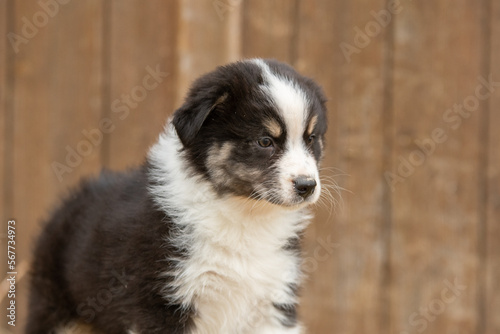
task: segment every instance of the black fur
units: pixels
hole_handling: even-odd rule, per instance
[[[185,250],[177,248],[166,241],[172,233],[182,233],[175,224],[175,217],[159,209],[149,189],[153,184],[152,167],[147,160],[140,168],[122,173],[103,172],[97,179],[82,182],[79,188],[70,194],[59,209],[53,214],[37,242],[31,276],[31,290],[27,334],[40,334],[53,333],[60,327],[75,322],[90,323],[95,333],[124,334],[131,328],[142,334],[166,333],[185,334],[193,327],[194,307],[182,307],[175,302],[166,299],[168,284],[172,277],[161,275],[174,266],[173,261],[182,261],[187,255]],[[259,88],[263,81],[261,70],[254,63],[240,62],[220,68],[198,79],[191,89],[184,104],[174,115],[173,124],[184,148],[180,153],[188,163],[192,174],[201,175],[212,184],[215,191],[220,195],[251,196],[256,184],[266,182],[272,177],[273,165],[280,157],[287,134],[285,126],[273,104]],[[326,117],[325,100],[320,88],[311,80],[299,75],[290,67],[274,61],[266,61],[272,71],[299,84],[310,100],[309,117],[318,116],[315,134],[322,139],[326,130]],[[221,168],[227,177],[223,183],[216,180],[207,163],[210,150],[221,147],[225,143],[230,143],[236,147]],[[257,145],[258,139],[269,135],[263,123],[271,118],[281,125],[283,131],[272,149],[265,149]],[[296,322],[295,305],[274,304],[275,308],[285,315],[284,326],[294,326]],[[321,146],[316,140],[309,148],[318,162],[321,157]],[[299,238],[293,238],[283,249],[299,252]],[[249,170],[262,170],[263,174],[246,178],[240,176]],[[165,175],[166,180],[177,175]]]
[[[284,315],[284,319],[282,322],[283,326],[288,327],[292,327],[296,325],[297,323],[297,314],[295,305],[274,304],[273,306],[278,310]]]
[[[123,174],[103,172],[97,180],[84,182],[78,191],[73,193],[53,216],[38,241],[32,270],[30,315],[26,333],[49,333],[62,324],[78,319],[83,323],[89,323],[102,333],[113,334],[125,334],[127,329],[134,327],[142,333],[164,333],[167,327],[170,333],[183,333],[191,324],[191,312],[163,299],[162,292],[168,279],[159,275],[169,264],[166,259],[183,257],[182,250],[169,247],[164,240],[170,234],[171,219],[156,208],[147,189],[149,185],[146,167]]]
[[[274,176],[272,172],[274,163],[278,161],[284,150],[284,145],[287,135],[284,121],[277,112],[273,102],[262,90],[263,78],[259,67],[252,63],[238,62],[221,67],[195,81],[183,105],[174,116],[173,123],[185,148],[185,155],[197,173],[212,181],[220,195],[229,193],[240,196],[249,196],[253,193],[256,184],[270,183]],[[325,98],[319,86],[310,79],[298,74],[289,66],[273,60],[265,60],[274,73],[299,84],[310,100],[309,120],[314,116],[318,117],[315,133],[323,141],[327,128]],[[206,162],[210,148],[215,144],[221,145],[226,142],[235,143],[239,150],[234,150],[224,170],[232,177],[221,184],[212,178]],[[270,119],[274,120],[281,125],[283,132],[279,138],[273,138],[276,145],[273,151],[263,150],[256,144],[260,137],[270,136],[263,124]],[[245,179],[237,176],[233,171],[238,170],[238,166],[246,166],[247,170],[256,169],[263,171],[262,175]],[[322,151],[319,141],[315,141],[310,148],[317,161],[321,160]]]

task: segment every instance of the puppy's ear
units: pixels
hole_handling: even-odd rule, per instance
[[[183,105],[176,111],[172,122],[181,141],[185,147],[190,146],[193,142],[196,136],[202,127],[205,121],[209,115],[216,107],[227,99],[229,93],[224,93],[214,98],[202,98],[204,97],[193,98],[193,96],[189,97]]]

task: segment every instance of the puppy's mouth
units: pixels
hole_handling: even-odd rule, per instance
[[[313,201],[301,198],[295,198],[297,199],[285,201],[281,200],[265,200],[268,202],[274,205],[289,209],[294,209],[303,207],[314,203],[316,201]]]
[[[318,195],[321,190],[320,184],[313,178],[299,177],[291,181],[291,187],[285,191],[281,189],[277,188],[270,190],[263,190],[255,192],[255,196],[250,196],[256,200],[265,201],[275,205],[287,208],[293,208],[306,206],[315,203],[319,197]]]

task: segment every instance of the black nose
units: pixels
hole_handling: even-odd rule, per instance
[[[317,185],[316,181],[312,178],[303,176],[299,176],[293,181],[296,193],[305,199],[306,198],[313,194],[316,186]]]

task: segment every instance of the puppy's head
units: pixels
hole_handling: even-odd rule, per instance
[[[287,65],[271,60],[252,59],[221,67],[197,80],[193,85],[183,105],[174,115],[173,124],[183,146],[182,154],[191,170],[210,182],[218,195],[241,196],[289,207],[312,203],[318,199],[321,191],[318,168],[322,153],[326,122],[325,98],[320,88],[311,80],[300,75]]]

